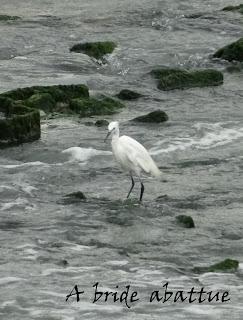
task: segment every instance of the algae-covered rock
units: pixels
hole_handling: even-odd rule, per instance
[[[243,38],[240,38],[240,39],[218,50],[213,56],[214,58],[218,58],[223,59],[229,61],[243,61]]]
[[[98,119],[95,123],[95,124],[97,127],[101,127],[106,126],[104,127],[108,126],[109,122],[107,120],[103,119],[99,120]]]
[[[223,74],[219,71],[212,69],[196,70],[190,71],[182,69],[161,68],[163,69],[158,69],[152,70],[152,74],[158,81],[158,88],[161,90],[185,89],[187,88],[200,87],[215,86],[219,85],[223,83]]]
[[[0,112],[5,113],[5,118],[0,119],[0,147],[5,147],[22,143],[27,142],[33,141],[40,138],[40,117],[39,110],[32,109],[20,104],[16,105],[11,99],[1,96],[0,97]]]
[[[57,85],[55,86],[36,86],[18,89],[3,93],[4,97],[20,103],[32,108],[37,108],[45,111],[46,112],[72,113],[77,113],[83,116],[102,115],[114,113],[125,106],[119,101],[110,97],[102,96],[98,98],[89,97],[89,91],[86,85]]]
[[[225,260],[210,266],[206,267],[196,267],[192,270],[197,273],[216,272],[233,272],[237,270],[239,265],[239,262],[236,260],[229,259],[225,259]]]
[[[21,88],[7,92],[4,93],[4,96],[8,97],[14,100],[25,100],[29,99],[32,95],[37,94],[46,93],[50,94],[55,101],[65,102],[75,98],[85,98],[89,97],[89,91],[87,86],[82,84],[77,84],[79,85],[64,85],[42,86],[35,86],[31,87]]]
[[[35,86],[13,90],[0,94],[0,145],[5,146],[25,142],[32,141],[40,138],[40,114],[39,110],[43,110],[46,113],[43,115],[50,119],[50,112],[52,117],[60,116],[60,113],[71,114],[76,113],[83,117],[98,115],[103,115],[112,114],[118,111],[125,106],[119,101],[106,96],[102,96],[98,98],[89,97],[89,89],[84,85],[58,85],[54,86]]]
[[[35,108],[40,109],[46,112],[51,112],[55,108],[56,102],[50,93],[37,93],[33,95],[28,99],[26,101],[26,105],[32,108]]]
[[[118,98],[122,100],[134,100],[139,98],[142,97],[142,94],[138,93],[137,92],[126,89],[124,89],[120,91],[117,95]]]
[[[18,16],[5,15],[1,15],[0,13],[0,21],[14,21],[22,19]]]
[[[119,109],[126,107],[123,104],[116,100],[112,98],[104,96],[103,96],[99,98],[80,99],[75,99],[71,100],[70,105],[70,109],[75,112],[79,114],[80,114],[81,117],[86,117],[94,115],[107,115],[115,113],[119,111]]]
[[[168,120],[168,116],[164,111],[160,110],[156,110],[154,111],[149,113],[145,115],[137,117],[131,120],[136,122],[151,123],[159,123],[164,122]]]
[[[109,54],[112,53],[116,46],[116,45],[114,42],[110,41],[107,41],[103,42],[93,42],[81,43],[77,44],[70,48],[71,53],[72,52],[83,53],[88,55],[97,59],[101,59],[105,54]]]
[[[186,228],[194,228],[195,226],[194,222],[191,216],[185,215],[180,215],[176,216],[176,221],[181,225]]]
[[[236,11],[242,14],[243,14],[243,4],[239,4],[241,5],[232,6],[232,5],[227,6],[222,9],[222,11]]]

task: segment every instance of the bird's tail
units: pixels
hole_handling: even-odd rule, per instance
[[[151,167],[150,172],[154,177],[159,178],[162,174],[162,173],[154,162],[153,161],[153,165]]]

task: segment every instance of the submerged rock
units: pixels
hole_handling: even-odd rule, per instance
[[[194,228],[195,226],[194,222],[192,217],[187,215],[180,215],[176,216],[176,221],[181,225],[186,228]]]
[[[124,89],[120,91],[117,95],[118,98],[122,100],[134,100],[139,98],[143,96],[143,95],[134,91],[128,90],[129,89]]]
[[[197,87],[215,86],[223,84],[223,74],[219,71],[212,69],[196,70],[190,71],[183,69],[179,69],[163,68],[159,69],[152,70],[152,74],[158,81],[158,89],[163,90],[183,89]]]
[[[69,265],[68,261],[66,259],[62,259],[57,261],[57,265],[65,267]]]
[[[151,112],[145,115],[137,117],[131,120],[136,122],[153,123],[159,123],[164,122],[168,120],[168,116],[164,111],[160,110],[156,110],[156,111]]]
[[[214,58],[218,58],[223,59],[229,61],[243,61],[243,38],[240,38],[240,39],[218,50],[213,56]]]
[[[5,117],[0,119],[0,147],[5,147],[22,143],[27,142],[33,141],[40,138],[40,117],[39,110],[32,109],[20,104],[15,104],[11,99],[1,96],[0,97],[0,110],[4,115]]]
[[[99,127],[108,126],[109,122],[107,120],[103,119],[99,120],[98,119],[95,123],[96,126]]]
[[[243,4],[239,4],[241,5],[232,6],[232,5],[224,7],[222,10],[223,11],[237,11],[242,14],[243,14]]]
[[[225,259],[225,260],[210,266],[206,267],[196,267],[192,270],[197,273],[216,272],[233,272],[237,270],[239,266],[239,262],[236,260],[229,259]]]
[[[193,14],[185,15],[185,18],[192,19],[197,19],[203,16],[203,13],[191,13]]]
[[[79,191],[65,195],[63,199],[60,202],[63,204],[71,204],[86,200],[86,197],[83,192]]]
[[[88,55],[97,59],[101,59],[105,54],[109,54],[113,52],[113,51],[116,47],[116,45],[114,42],[110,41],[106,41],[104,42],[93,42],[81,43],[77,44],[70,48],[71,53],[72,52],[83,53]]]
[[[22,19],[18,16],[4,15],[0,15],[0,21],[14,21]]]
[[[83,123],[85,124],[83,125],[89,126],[93,126],[95,124],[91,121],[87,121]]]
[[[237,64],[232,64],[226,67],[226,71],[230,73],[237,73],[242,71],[243,69],[243,63],[238,62]]]
[[[82,117],[86,117],[94,115],[107,115],[115,113],[119,111],[119,109],[126,107],[123,104],[116,100],[112,98],[105,96],[103,96],[98,98],[80,99],[75,99],[71,100],[70,105],[70,109],[75,112],[81,115],[79,116]]]

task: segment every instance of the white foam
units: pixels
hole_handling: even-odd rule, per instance
[[[193,126],[197,131],[196,136],[192,137],[178,137],[172,140],[165,139],[159,142],[156,147],[150,149],[150,155],[158,155],[164,153],[169,153],[175,151],[181,150],[182,151],[188,148],[205,149],[213,148],[227,144],[237,139],[243,138],[243,128],[223,128],[221,123],[211,124],[199,123]],[[161,146],[166,145],[164,144],[168,144],[167,148],[161,149]]]
[[[41,166],[46,165],[48,164],[38,161],[34,162],[28,162],[19,164],[5,165],[0,165],[0,168],[9,169],[21,167],[30,166]]]
[[[207,304],[208,305],[191,305],[187,307],[186,308],[187,311],[196,315],[210,316],[214,316],[213,317],[221,315],[224,311],[222,310],[220,310],[214,306],[211,306]]]
[[[27,244],[23,244],[16,247],[17,249],[28,248],[32,248],[33,246],[33,244],[29,243],[25,243]]]
[[[12,305],[16,304],[16,300],[7,300],[9,301],[4,301],[1,305],[2,308],[4,308],[8,306],[12,306]]]
[[[10,190],[8,191],[12,190],[16,190],[16,188],[5,185],[0,185],[0,192],[2,192],[6,190]]]
[[[242,271],[243,271],[243,263],[239,263],[238,269]]]
[[[22,60],[26,60],[29,58],[25,56],[15,56],[14,59]]]
[[[77,245],[79,244],[76,245],[72,247],[69,248],[72,250],[77,251],[81,251],[89,249],[90,249],[92,248],[87,246],[81,245]]]
[[[64,150],[61,152],[67,154],[70,156],[69,159],[70,162],[76,161],[80,161],[82,162],[86,161],[92,157],[99,155],[109,155],[113,154],[109,151],[98,150],[93,148],[87,148],[75,147],[71,147],[69,148]]]
[[[1,205],[1,211],[9,210],[10,209],[17,206],[24,206],[26,208],[29,204],[28,200],[21,198],[17,198],[15,201],[3,203]]]
[[[25,185],[27,186],[22,186],[22,190],[26,193],[30,195],[32,195],[32,191],[36,191],[39,190],[35,187],[30,185]]]
[[[64,269],[65,268],[53,268],[47,269],[42,271],[42,275],[44,276],[48,276],[54,273],[54,274],[58,273],[62,274],[67,273],[82,273],[88,271],[93,271],[98,269],[98,267],[94,266],[92,267],[68,267]]]
[[[123,266],[128,264],[128,261],[127,260],[123,260],[117,261],[119,260],[115,260],[113,261],[109,261],[105,263],[106,265],[115,266]]]
[[[3,285],[15,282],[24,281],[25,281],[25,279],[17,277],[3,277],[5,278],[1,278],[0,281],[0,285]]]

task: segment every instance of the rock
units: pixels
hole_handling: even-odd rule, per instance
[[[0,147],[5,147],[22,143],[27,142],[33,141],[40,138],[40,117],[39,110],[35,110],[19,104],[15,105],[11,99],[0,96],[0,111],[5,114],[5,118],[0,119]]]
[[[79,191],[72,193],[66,195],[65,197],[71,197],[76,199],[80,199],[82,200],[86,199],[86,198],[83,192]]]
[[[65,259],[61,259],[63,260],[60,260],[56,263],[59,265],[65,267],[69,265],[68,261]]]
[[[192,19],[197,19],[203,16],[203,13],[192,13],[194,14],[186,15],[185,14],[185,18]]]
[[[116,46],[117,45],[113,42],[109,41],[104,41],[106,42],[93,42],[81,43],[77,44],[70,48],[71,53],[72,52],[83,53],[88,55],[97,59],[101,59],[105,54],[109,54],[112,53]]]
[[[79,116],[81,117],[88,117],[94,115],[107,115],[115,113],[120,109],[125,107],[123,104],[116,100],[109,97],[103,96],[99,98],[79,99],[75,99],[71,100],[70,105],[70,109],[75,112],[81,115]]]
[[[180,215],[176,216],[176,221],[181,225],[186,228],[194,228],[195,226],[194,222],[191,216],[183,215]]]
[[[25,101],[27,106],[32,108],[36,108],[44,111],[48,113],[48,112],[52,112],[54,110],[56,103],[56,102],[50,93],[37,93],[35,94],[34,94],[29,98]]]
[[[168,120],[168,116],[164,111],[160,110],[156,110],[156,111],[151,112],[145,115],[137,117],[133,119],[132,120],[132,121],[148,123],[159,123],[164,122]]]
[[[152,70],[152,74],[158,81],[158,89],[163,90],[183,89],[197,87],[215,86],[219,85],[223,83],[223,74],[219,71],[212,69],[196,70],[190,71],[182,69],[177,69],[164,68]]]
[[[77,84],[79,85],[65,85],[43,86],[37,86],[15,89],[17,90],[12,90],[8,92],[5,92],[3,95],[14,100],[25,100],[29,99],[32,95],[40,93],[49,93],[56,102],[65,102],[75,98],[88,98],[89,96],[89,90],[87,86],[82,84]]]
[[[86,121],[85,123],[84,121],[84,125],[89,126],[93,126],[94,124],[94,123],[90,121]]]
[[[222,9],[222,11],[238,11],[238,12],[243,14],[243,4],[239,4],[241,5],[234,6],[230,5],[231,6],[227,6]]]
[[[4,97],[15,101],[15,103],[19,103],[27,106],[31,108],[37,108],[46,112],[54,114],[63,113],[69,114],[72,113],[77,113],[83,116],[87,116],[109,114],[116,112],[120,108],[125,106],[117,100],[104,96],[97,98],[89,97],[89,89],[84,85],[59,85],[57,86],[40,86],[30,87],[14,90],[4,93]]]
[[[140,98],[138,97],[142,97],[142,94],[126,89],[119,91],[119,94],[117,94],[117,97],[122,100],[134,100]]]
[[[108,126],[109,122],[107,120],[103,119],[101,120],[97,120],[95,123],[96,126],[99,127]]]
[[[71,204],[86,200],[86,197],[83,192],[79,191],[65,195],[61,202],[63,204]]]
[[[223,59],[229,61],[243,61],[243,38],[240,38],[240,39],[218,50],[213,56],[214,58],[218,58]]]
[[[233,64],[226,67],[226,71],[230,73],[237,73],[242,71],[243,67],[243,63],[239,63],[237,64]]]
[[[3,15],[0,15],[0,21],[14,21],[22,19],[18,16]]]
[[[43,110],[48,119],[57,117],[61,114],[71,114],[76,113],[83,117],[98,115],[105,115],[114,113],[125,107],[120,101],[106,96],[102,96],[95,98],[89,96],[89,91],[86,85],[67,85],[45,86],[35,86],[13,90],[0,94],[0,146],[6,146],[35,140],[40,138],[40,115],[39,110]],[[97,122],[97,125],[101,125],[101,122]]]
[[[192,270],[197,273],[216,272],[233,272],[237,270],[239,266],[239,262],[236,260],[229,259],[225,259],[225,260],[210,266],[206,267],[196,267]]]

